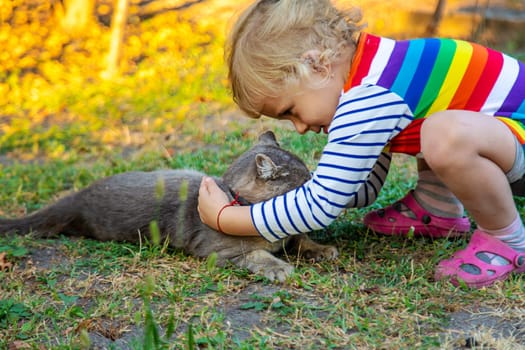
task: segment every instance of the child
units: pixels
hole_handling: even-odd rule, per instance
[[[247,206],[232,206],[225,195],[210,178],[204,179],[200,187],[199,212],[202,220],[211,227],[232,235],[260,235],[270,241],[326,227],[346,208],[365,206],[374,201],[386,177],[390,163],[390,152],[402,152],[419,158],[419,180],[415,190],[394,205],[368,214],[364,221],[371,229],[384,234],[406,234],[413,226],[417,235],[440,237],[464,234],[470,230],[469,220],[463,216],[463,208],[467,210],[477,225],[468,246],[437,265],[436,279],[448,279],[457,286],[461,280],[470,287],[486,286],[513,273],[525,272],[525,230],[513,200],[513,190],[523,186],[525,170],[523,151],[525,128],[521,121],[525,116],[525,65],[509,56],[475,44],[450,39],[422,39],[398,41],[358,32],[359,13],[336,9],[329,0],[261,0],[255,2],[240,16],[233,29],[227,53],[230,79],[235,102],[249,115],[256,118],[262,115],[292,122],[300,135],[310,131],[328,133],[328,141],[311,180],[295,190],[265,202]]]

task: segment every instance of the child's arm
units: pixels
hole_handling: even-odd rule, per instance
[[[198,209],[201,220],[207,225],[214,229],[226,234],[237,236],[258,236],[260,235],[253,224],[249,206],[229,206],[229,199],[226,194],[220,189],[212,178],[208,177],[204,177],[201,183],[199,194],[199,202]],[[369,177],[368,181],[362,185],[353,201],[348,204],[348,208],[368,206],[374,202],[383,184],[388,173],[391,159],[391,154],[383,152],[380,156]]]
[[[203,177],[199,191],[199,202],[198,209],[201,220],[210,227],[223,233],[236,236],[258,236],[260,235],[253,224],[249,206],[229,206],[230,201],[226,194],[220,189],[212,178],[208,177]],[[391,154],[383,152],[380,156],[371,174],[367,183],[363,184],[353,202],[349,203],[348,207],[362,207],[372,204],[376,198],[381,188],[388,173],[391,159]],[[219,223],[220,227],[216,227]]]
[[[368,177],[366,182],[360,187],[353,200],[348,203],[347,208],[359,208],[368,206],[375,202],[379,194],[379,193],[385,182],[388,174],[392,157],[390,153],[382,152]]]
[[[210,227],[223,233],[238,236],[260,236],[253,224],[251,219],[250,206],[233,206],[229,205],[230,202],[226,194],[221,190],[213,179],[209,177],[203,177],[199,191],[199,201],[198,210],[201,220]]]
[[[217,216],[219,216],[220,230],[229,234],[249,236],[259,234],[271,243],[291,235],[309,232],[327,227],[349,205],[364,184],[371,180],[368,176],[375,167],[388,142],[409,124],[413,119],[413,115],[408,105],[397,95],[382,87],[371,85],[361,85],[350,90],[341,97],[340,104],[331,124],[328,140],[311,179],[296,189],[266,201],[254,204],[249,207],[224,207],[229,203],[225,194],[206,180],[201,188],[199,202],[199,209],[202,220],[211,227],[217,229]],[[357,201],[354,205],[368,202],[367,196],[376,189],[368,185],[363,188],[363,203]]]

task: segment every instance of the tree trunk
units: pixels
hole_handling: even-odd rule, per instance
[[[111,36],[109,52],[107,58],[107,65],[106,69],[102,74],[103,79],[110,79],[117,75],[119,70],[119,60],[121,55],[121,51],[128,9],[128,0],[116,0],[116,3],[111,25]]]
[[[93,0],[64,0],[65,14],[61,22],[62,28],[69,33],[76,34],[81,33],[86,30],[88,26],[93,20],[93,16],[95,1]]]
[[[428,26],[427,25],[426,34],[428,36],[435,36],[437,32],[443,16],[446,4],[446,0],[438,0],[436,6],[432,19]]]

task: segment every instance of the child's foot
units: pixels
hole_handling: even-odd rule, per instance
[[[413,191],[410,191],[405,197],[392,205],[385,208],[370,212],[364,218],[364,224],[375,232],[387,235],[407,235],[412,229],[415,235],[438,238],[439,237],[453,237],[461,235],[470,231],[470,223],[467,217],[454,218],[442,217],[437,216],[430,213],[420,206],[413,196]]]
[[[520,273],[525,272],[525,252],[516,251],[500,240],[479,230],[476,230],[466,248],[455,253],[451,258],[441,261],[436,268],[435,277],[436,280],[448,279],[456,286],[463,282],[469,287],[479,288],[490,285],[499,280],[505,280],[511,272]]]

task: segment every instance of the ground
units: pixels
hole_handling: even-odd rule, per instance
[[[297,331],[296,327],[273,316],[266,303],[279,303],[283,291],[289,294],[281,298],[293,298],[295,303],[305,303],[315,310],[315,306],[323,303],[322,296],[314,291],[308,292],[294,288],[290,285],[267,284],[251,279],[241,283],[232,294],[217,296],[212,290],[199,297],[197,302],[208,304],[224,317],[220,322],[224,328],[240,341],[250,337],[255,333],[265,334],[269,331],[277,337],[294,336]],[[525,310],[521,309],[508,308],[504,302],[499,305],[479,300],[478,303],[466,305],[449,313],[449,325],[443,328],[440,349],[465,349],[469,348],[518,350],[522,344],[525,350]],[[86,259],[86,255],[77,256],[72,260],[71,254],[65,253],[66,248],[62,240],[49,240],[31,248],[30,254],[19,263],[16,269],[19,273],[27,274],[30,286],[32,280],[35,288],[39,287],[33,276],[39,276],[57,273],[57,265],[65,275],[58,274],[57,278],[65,284],[77,283],[77,288],[82,289],[82,282],[92,280],[88,289],[96,289],[80,300],[76,303],[86,308],[96,299],[90,300],[89,294],[100,295],[112,293],[111,288],[116,288],[107,279],[87,269],[73,278],[76,260]],[[144,334],[144,327],[116,320],[105,319],[92,322],[88,325],[81,325],[87,328],[92,349],[136,349],[137,344],[141,344]],[[177,328],[173,339],[181,337],[189,330],[185,322]],[[268,299],[261,308],[246,306],[254,303],[254,295],[260,300]],[[309,342],[310,348],[323,348],[322,339],[315,341],[313,337]],[[319,306],[315,318],[323,319],[329,313]],[[139,308],[142,301],[138,298],[132,302]],[[194,267],[182,266],[189,274]],[[162,308],[164,303],[160,299],[155,307]],[[131,270],[123,273],[132,275],[138,272]],[[81,240],[77,243],[73,240],[72,244],[85,244]],[[185,264],[180,261],[173,261],[177,264]],[[161,334],[166,330],[159,327]],[[199,309],[203,305],[194,306]],[[378,291],[367,291],[373,293]]]

